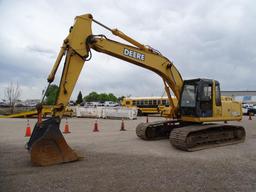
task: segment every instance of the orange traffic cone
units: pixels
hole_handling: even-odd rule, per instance
[[[63,133],[65,134],[70,133],[72,133],[69,131],[69,127],[68,122],[66,117],[66,120]]]
[[[27,125],[26,130],[25,137],[30,137],[31,135],[31,130],[29,122],[29,120],[27,120]]]
[[[96,118],[94,125],[93,133],[94,132],[99,132],[98,126],[98,122]]]
[[[252,120],[251,113],[249,113],[249,120]]]
[[[121,127],[120,131],[126,131],[125,127],[124,129],[125,125],[124,127],[124,121],[122,117]]]
[[[146,118],[146,123],[148,123],[149,122],[148,115]]]

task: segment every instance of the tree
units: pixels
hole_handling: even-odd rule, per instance
[[[110,93],[109,92],[108,97],[109,101],[117,102],[118,100],[116,96],[114,94]]]
[[[99,94],[98,101],[103,102],[108,101],[108,94],[104,93],[100,93],[102,94]]]
[[[89,95],[85,96],[84,100],[85,98],[85,101],[89,102],[98,101],[98,99],[99,95],[95,92],[91,92]]]
[[[17,82],[15,86],[12,82],[6,87],[5,92],[5,96],[10,106],[10,112],[13,113],[14,111],[14,109],[15,105],[21,94],[21,92],[18,82]]]
[[[45,104],[50,105],[54,105],[56,101],[59,89],[59,87],[57,85],[53,84],[51,85],[50,85],[48,89],[46,91],[45,95],[46,97]]]
[[[83,97],[81,91],[79,91],[79,93],[77,97],[76,104],[81,104],[83,101]]]
[[[93,92],[89,93],[89,95],[85,96],[84,99],[86,102],[97,102],[95,101],[101,102],[110,101],[117,102],[117,98],[114,94],[110,93],[109,94],[103,93],[99,94],[96,92]]]

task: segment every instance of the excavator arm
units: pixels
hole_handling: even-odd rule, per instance
[[[64,108],[67,105],[85,61],[91,57],[91,49],[98,51],[134,64],[144,68],[146,68],[158,74],[163,79],[166,90],[170,88],[174,95],[179,99],[183,81],[181,75],[171,61],[152,48],[143,45],[123,33],[117,29],[111,29],[93,19],[93,17],[89,14],[76,17],[75,23],[71,28],[70,33],[64,41],[58,56],[50,74],[48,78],[48,82],[51,83],[54,79],[56,72],[63,57],[65,54],[65,59],[64,66],[59,87],[60,87],[59,93],[56,102],[56,107],[54,110],[54,116],[63,116]],[[111,31],[115,35],[134,45],[132,46],[108,39],[103,35],[93,35],[91,29],[92,21]],[[170,103],[172,108],[175,109],[176,107],[170,96]]]

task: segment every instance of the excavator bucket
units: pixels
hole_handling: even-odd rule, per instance
[[[30,139],[28,143],[27,144],[27,148],[31,153],[31,160],[32,164],[39,166],[45,166],[63,163],[70,162],[78,160],[78,157],[76,153],[69,147],[64,138],[59,128],[60,124],[60,119],[58,118],[53,117],[46,120],[39,124],[37,123],[34,128]]]

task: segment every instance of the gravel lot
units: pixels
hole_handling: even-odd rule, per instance
[[[28,138],[24,137],[26,125],[26,119],[0,119],[0,191],[43,191],[117,191],[200,191],[256,191],[256,116],[250,122],[246,116],[242,122],[236,122],[236,124],[241,124],[246,128],[247,134],[245,143],[210,149],[194,152],[186,152],[180,151],[172,147],[168,140],[148,141],[143,141],[136,137],[135,130],[136,125],[140,122],[145,121],[145,117],[141,117],[136,120],[125,120],[125,127],[128,130],[124,132],[119,131],[121,123],[121,120],[99,120],[99,126],[100,132],[92,132],[94,119],[69,119],[69,124],[71,128],[71,134],[65,135],[65,137],[71,147],[77,151],[79,155],[85,158],[77,162],[46,167],[33,167],[30,162],[30,157],[24,146]],[[150,117],[150,121],[157,120],[160,118],[154,117]],[[34,123],[36,119],[31,119],[31,128]],[[60,128],[64,128],[64,121]]]

